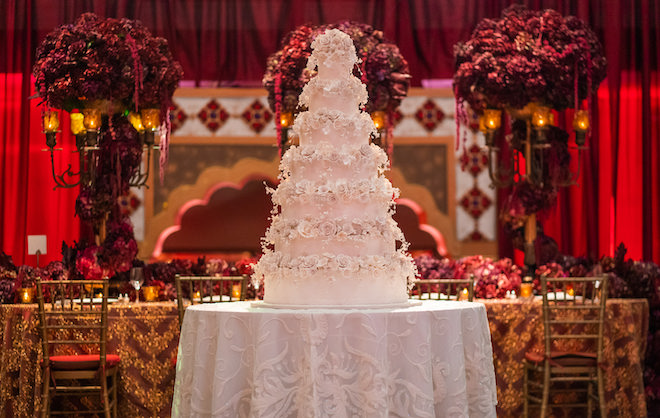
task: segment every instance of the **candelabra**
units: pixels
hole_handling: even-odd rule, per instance
[[[100,108],[83,108],[81,112],[74,112],[70,113],[71,131],[76,139],[76,149],[72,152],[78,154],[79,170],[75,172],[70,163],[61,174],[56,174],[54,158],[55,151],[62,151],[62,148],[56,148],[60,122],[57,110],[47,110],[43,112],[42,121],[43,131],[46,137],[47,150],[50,154],[51,166],[51,172],[56,188],[70,188],[80,185],[93,187],[95,183],[100,149],[99,142],[102,126],[102,114]],[[154,145],[155,135],[160,123],[160,109],[146,108],[139,113],[130,113],[128,116],[131,123],[138,133],[140,142],[147,156],[144,170],[141,164],[128,183],[133,187],[145,187],[149,176],[151,155],[152,149],[159,149]]]
[[[488,172],[492,185],[496,187],[508,187],[515,184],[526,183],[535,188],[543,188],[548,180],[544,175],[546,162],[543,154],[553,146],[547,140],[547,132],[550,126],[554,124],[553,115],[550,108],[532,103],[521,109],[506,109],[511,118],[520,120],[524,123],[525,131],[524,139],[518,147],[512,143],[513,135],[507,135],[507,141],[510,146],[508,161],[503,161],[502,149],[495,144],[495,137],[501,126],[502,116],[502,109],[485,109],[479,120],[479,128],[484,133],[486,145],[488,152]],[[575,147],[578,157],[576,173],[572,173],[566,178],[554,179],[553,186],[566,186],[575,184],[580,174],[580,156],[585,147],[586,132],[589,128],[589,116],[587,110],[577,110],[574,115],[573,126],[575,133]],[[525,263],[533,273],[536,263],[535,245],[536,235],[536,214],[532,213],[527,216],[524,229],[524,244]]]

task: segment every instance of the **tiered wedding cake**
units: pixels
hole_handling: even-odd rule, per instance
[[[411,258],[403,252],[406,246],[403,235],[393,219],[393,200],[399,193],[383,175],[389,161],[382,149],[368,142],[375,127],[369,115],[360,111],[360,106],[368,101],[366,88],[352,73],[357,57],[351,37],[336,29],[332,29],[317,37],[312,44],[313,52],[308,61],[308,68],[318,67],[318,75],[305,86],[299,103],[309,109],[297,116],[293,129],[299,137],[300,145],[291,147],[282,158],[280,184],[276,190],[271,190],[274,207],[272,223],[263,240],[264,254],[255,267],[255,276],[264,278],[265,292],[264,303],[269,305],[315,307],[322,306],[393,306],[407,304],[407,285],[415,274],[415,268]],[[402,242],[402,248],[396,250],[396,241]]]

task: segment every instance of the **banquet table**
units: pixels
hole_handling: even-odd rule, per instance
[[[173,361],[176,357],[179,332],[178,309],[174,302],[141,302],[137,303],[114,303],[109,305],[108,322],[108,352],[119,354],[121,358],[118,385],[118,416],[123,417],[169,417],[170,413],[175,372]],[[40,335],[38,331],[38,308],[36,304],[0,305],[0,417],[36,417],[40,406],[41,380],[39,361],[41,357]],[[69,352],[60,354],[74,354]]]
[[[142,303],[136,304],[111,304],[109,308],[109,348],[122,356],[119,378],[119,416],[124,417],[148,416],[153,417],[171,417],[172,396],[174,389],[175,369],[172,365],[175,358],[179,337],[179,326],[176,302]],[[606,371],[605,375],[608,415],[619,417],[646,417],[642,362],[646,348],[648,324],[648,305],[645,299],[609,299],[607,303],[607,322],[604,329]],[[522,361],[526,350],[543,351],[541,301],[503,300],[478,300],[486,309],[490,329],[497,389],[497,416],[502,418],[522,416],[522,392],[523,372]],[[37,417],[41,385],[38,362],[40,351],[36,304],[0,305],[0,417]]]
[[[273,309],[249,302],[198,305],[186,309],[179,347],[173,409],[173,417],[325,417],[329,416],[418,417],[453,416],[496,417],[496,388],[489,329],[484,305],[480,303],[425,301],[402,308],[372,309]]]

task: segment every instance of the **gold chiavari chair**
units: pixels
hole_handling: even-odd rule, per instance
[[[415,281],[411,294],[411,298],[416,299],[451,300],[461,300],[472,301],[474,296],[474,279],[421,279]]]
[[[100,397],[101,408],[93,410],[86,410],[85,413],[102,414],[106,417],[117,417],[117,378],[120,356],[106,353],[108,318],[108,280],[56,280],[50,281],[37,279],[37,297],[39,309],[39,326],[42,338],[42,393],[41,416],[62,415],[70,415],[78,411],[64,410],[56,410],[55,397],[88,397],[97,392]],[[100,286],[102,295],[95,295]],[[79,354],[82,350],[88,354]]]
[[[176,275],[175,280],[180,327],[182,326],[185,309],[187,304],[185,300],[189,300],[191,304],[228,302],[245,300],[246,295],[248,275],[234,276],[186,276]]]
[[[603,360],[603,330],[607,292],[607,277],[558,278],[542,277],[541,281],[543,301],[544,353],[531,352],[525,353],[524,368],[524,417],[530,416],[529,410],[532,405],[540,407],[540,413],[532,416],[546,417],[552,407],[587,407],[587,417],[591,417],[594,401],[598,402],[601,418],[606,417],[604,393]]]

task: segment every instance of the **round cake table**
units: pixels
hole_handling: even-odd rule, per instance
[[[395,309],[271,309],[254,306],[251,302],[240,302],[194,305],[186,310],[179,344],[173,410],[173,417],[495,417],[496,391],[490,336],[485,307],[480,303],[425,301],[421,305]]]

